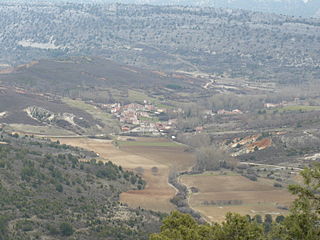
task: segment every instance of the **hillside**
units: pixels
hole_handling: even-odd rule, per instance
[[[190,76],[182,73],[174,74],[156,71],[151,71],[144,69],[116,63],[99,57],[73,57],[56,60],[41,60],[2,71],[0,75],[0,98],[1,102],[0,111],[0,123],[5,123],[22,132],[54,135],[71,135],[75,134],[86,135],[94,135],[118,132],[119,124],[111,114],[105,108],[106,104],[115,102],[130,103],[130,101],[140,101],[149,100],[158,105],[165,104],[171,104],[171,100],[179,99],[181,93],[183,99],[197,89],[201,95],[202,84],[207,80]],[[36,130],[34,126],[40,126]]]
[[[260,81],[287,83],[298,83],[315,80],[319,77],[319,45],[320,33],[319,28],[320,22],[316,19],[307,19],[239,10],[192,7],[133,5],[113,4],[109,5],[89,4],[26,4],[2,3],[0,7],[0,30],[3,34],[0,38],[0,43],[2,47],[0,63],[2,67],[28,62],[34,59],[63,57],[77,55],[98,55],[131,65],[146,67],[154,70],[203,72],[219,74],[227,74],[234,78],[239,77],[247,78],[251,81]]]
[[[38,1],[7,3],[0,3],[0,129],[0,240],[49,239],[111,239],[146,239],[149,232],[157,232],[162,215],[175,209],[192,215],[201,221],[222,222],[226,212],[236,212],[254,217],[288,215],[292,199],[286,189],[289,184],[300,182],[298,171],[320,160],[320,96],[320,20],[315,18],[307,19],[245,10],[187,6],[155,6],[151,5],[63,3],[59,1],[47,3]]]
[[[7,85],[23,87],[43,92],[48,92],[59,95],[66,95],[73,90],[80,89],[90,89],[93,91],[109,88],[121,89],[136,88],[143,89],[145,88],[160,87],[179,81],[179,84],[191,87],[187,82],[177,78],[168,76],[164,73],[152,71],[117,63],[103,58],[95,57],[72,57],[66,58],[43,60],[29,64],[19,66],[13,69],[5,71],[0,76],[0,81]]]
[[[282,14],[291,16],[314,17],[319,17],[319,15],[320,5],[319,1],[315,0],[244,0],[231,0],[227,1],[223,0],[192,0],[161,0],[163,1],[155,0],[119,0],[115,2],[121,3],[140,4],[167,5],[178,5],[193,6],[212,7],[233,8],[238,9],[242,9],[254,11],[262,11],[272,13]],[[111,3],[115,1],[111,0],[83,0],[79,1],[71,0],[68,2],[75,2],[90,3],[94,2],[99,3]],[[34,0],[31,2],[44,2],[41,0]],[[52,0],[55,2],[65,2],[62,0]],[[24,2],[23,0],[19,1]]]
[[[29,91],[21,88],[1,85],[0,88],[0,122],[9,125],[22,126],[27,125],[22,130],[22,132],[29,133],[38,133],[43,134],[47,133],[46,128],[53,135],[55,135],[94,134],[99,131],[109,131],[112,124],[106,125],[107,121],[95,118],[87,112],[74,106],[70,106],[63,102],[61,98],[52,94]]]
[[[1,130],[0,150],[0,239],[34,239],[41,236],[41,239],[70,239],[71,234],[75,239],[99,239],[146,239],[148,232],[157,230],[159,216],[154,213],[137,209],[131,209],[118,202],[120,192],[143,188],[145,183],[141,178],[133,173],[125,171],[120,167],[108,162],[98,162],[94,153],[42,139],[36,139],[31,137],[7,134]]]

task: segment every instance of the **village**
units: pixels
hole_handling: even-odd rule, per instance
[[[177,123],[177,119],[169,119],[166,108],[159,108],[149,103],[145,100],[143,105],[138,103],[131,103],[124,105],[120,103],[105,104],[101,106],[119,120],[121,127],[122,134],[123,133],[135,135],[147,135],[160,136],[165,135],[171,130],[175,128]]]
[[[112,115],[112,117],[118,120],[120,126],[121,134],[125,135],[146,136],[162,136],[176,134],[178,127],[178,115],[184,115],[184,111],[182,108],[163,105],[159,106],[146,100],[138,102],[129,102],[125,104],[124,103],[116,102],[105,104],[94,104],[95,106]],[[215,111],[208,109],[202,110],[201,114],[203,118],[208,120],[215,116],[227,116],[242,115],[248,113],[248,111],[243,111],[237,108],[229,109],[221,108]],[[267,109],[280,109],[281,107],[298,106],[306,104],[297,98],[290,102],[284,101],[277,103],[264,103],[263,106],[264,109],[258,112],[269,110]],[[190,130],[190,128],[185,129],[186,132],[202,133],[204,129],[208,127],[206,123],[201,123]],[[93,104],[93,102],[88,102],[89,104]]]

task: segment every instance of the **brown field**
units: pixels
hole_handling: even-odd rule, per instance
[[[193,193],[189,200],[191,207],[198,211],[210,221],[220,222],[224,220],[224,217],[227,212],[236,212],[243,215],[247,214],[252,215],[260,214],[261,215],[270,214],[274,216],[281,214],[285,215],[288,211],[278,209],[277,206],[289,206],[294,198],[286,189],[281,189],[273,187],[272,182],[262,179],[255,182],[241,176],[215,175],[195,175],[193,176],[183,176],[180,180],[189,187],[195,187],[199,189],[199,193]],[[221,200],[240,200],[243,202],[239,205],[203,205],[204,201],[218,201]]]
[[[62,143],[80,147],[94,151],[99,154],[102,160],[107,161],[111,161],[116,164],[120,165],[126,169],[135,171],[141,173],[147,184],[146,188],[142,190],[131,191],[121,194],[120,200],[132,207],[140,207],[157,211],[171,212],[175,207],[170,202],[176,191],[173,187],[168,184],[168,177],[170,170],[176,169],[179,170],[186,170],[192,166],[194,161],[193,155],[184,151],[185,147],[182,145],[174,144],[164,147],[163,142],[169,140],[154,138],[137,138],[135,139],[141,143],[137,146],[127,146],[125,145],[119,148],[115,147],[110,140],[103,140],[83,138],[61,138],[58,140]],[[156,167],[158,171],[154,172],[151,169]],[[160,145],[156,146],[157,141]],[[153,144],[149,145],[151,141]]]
[[[193,155],[185,151],[185,146],[169,142],[165,139],[153,138],[135,138],[135,141],[129,141],[125,138],[121,138],[119,142],[120,147],[116,147],[111,140],[106,140],[83,138],[59,138],[60,142],[71,145],[80,147],[94,151],[100,155],[100,160],[105,161],[109,161],[122,166],[126,169],[135,171],[141,174],[148,184],[144,190],[136,190],[123,193],[120,196],[120,200],[132,207],[140,207],[156,211],[169,212],[176,207],[169,202],[177,191],[168,183],[168,175],[172,170],[181,171],[188,170],[193,165],[195,160]],[[268,213],[275,216],[279,214],[286,214],[287,211],[278,209],[277,206],[289,206],[293,198],[286,190],[273,187],[273,182],[268,180],[259,179],[256,183],[244,177],[233,174],[221,175],[216,173],[209,174],[185,176],[180,179],[181,182],[189,187],[195,187],[199,189],[199,193],[193,193],[189,200],[190,206],[201,213],[208,221],[213,221],[222,222],[227,212],[237,212],[244,215],[248,214],[252,215],[259,214],[263,215]],[[212,205],[207,206],[202,203],[205,201],[217,201],[219,200],[242,200],[241,205],[226,205],[222,206]],[[155,166],[158,171],[151,171]]]

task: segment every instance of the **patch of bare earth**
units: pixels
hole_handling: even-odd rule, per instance
[[[286,189],[280,189],[273,187],[270,183],[260,180],[255,182],[241,176],[217,176],[213,175],[209,176],[201,175],[195,176],[185,176],[180,180],[189,187],[195,187],[200,191],[197,193],[193,193],[190,198],[189,202],[192,208],[200,212],[204,217],[210,221],[220,222],[224,220],[225,214],[228,212],[236,212],[243,215],[248,214],[252,216],[258,214],[263,215],[268,214],[275,215],[286,214],[287,210],[279,209],[285,206],[289,206],[294,198]]]

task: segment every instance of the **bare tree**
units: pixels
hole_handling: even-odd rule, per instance
[[[214,146],[208,146],[206,147],[201,147],[201,148],[197,150],[196,154],[197,160],[194,170],[197,171],[217,170],[221,168],[221,167],[228,168],[232,168],[236,167],[238,161],[231,157],[226,153],[219,149],[218,147]]]

